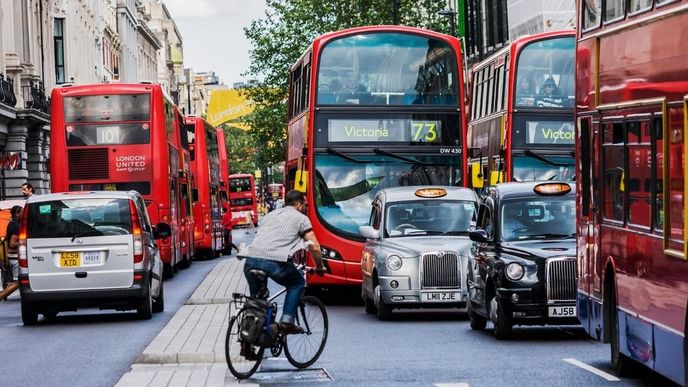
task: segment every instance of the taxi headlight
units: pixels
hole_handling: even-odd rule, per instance
[[[524,268],[520,263],[512,262],[513,263],[509,263],[506,267],[505,272],[507,278],[513,281],[517,281],[524,277],[524,272],[525,272]]]
[[[403,261],[400,257],[395,255],[392,255],[388,257],[386,261],[386,265],[390,270],[395,271],[399,270],[402,266]]]

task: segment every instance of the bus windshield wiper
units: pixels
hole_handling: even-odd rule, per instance
[[[430,166],[435,165],[435,164],[425,162],[417,160],[415,160],[411,158],[399,155],[393,153],[379,148],[373,148],[374,153],[394,158],[410,163],[414,164]]]
[[[525,154],[536,159],[551,165],[556,166],[571,166],[575,164],[572,162],[557,162],[550,160],[547,158],[528,149],[525,149]]]
[[[355,163],[368,163],[371,161],[363,160],[359,160],[352,157],[344,153],[328,147],[326,150],[327,153]]]

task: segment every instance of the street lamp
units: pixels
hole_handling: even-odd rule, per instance
[[[450,26],[451,34],[452,36],[456,36],[456,20],[457,12],[453,10],[449,9],[445,9],[443,10],[442,10],[437,13],[438,15],[450,17]]]

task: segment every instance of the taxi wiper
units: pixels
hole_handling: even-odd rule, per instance
[[[373,148],[373,152],[377,154],[386,156],[394,158],[410,163],[414,164],[430,166],[435,164],[425,162],[399,155],[393,153],[379,148]]]
[[[556,166],[571,166],[575,164],[572,162],[558,162],[550,160],[547,158],[543,156],[528,149],[525,149],[525,154],[536,159],[551,165]]]
[[[459,231],[456,230],[452,231],[445,232],[441,235],[469,235],[469,231]]]
[[[550,233],[544,233],[542,234],[530,235],[527,237],[534,238],[572,238],[576,236],[576,234],[570,234]]]

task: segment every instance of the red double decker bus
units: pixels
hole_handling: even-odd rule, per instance
[[[191,159],[191,167],[194,179],[193,198],[193,210],[195,222],[194,240],[197,256],[214,257],[220,256],[223,246],[222,207],[221,184],[221,167],[218,134],[217,129],[199,117],[187,116],[185,120],[186,130],[191,139],[190,146],[192,150]]]
[[[194,234],[195,224],[193,212],[193,189],[194,185],[191,164],[190,138],[186,130],[184,123],[184,118],[181,113],[177,112],[177,121],[179,125],[180,133],[180,176],[179,180],[180,188],[180,210],[182,215],[180,228],[181,236],[181,241],[180,246],[182,259],[181,264],[181,268],[186,268],[190,266],[195,256],[195,251]]]
[[[298,189],[306,192],[309,205],[308,215],[321,246],[327,274],[322,277],[311,275],[308,286],[347,285],[361,285],[361,252],[364,239],[358,232],[359,226],[368,224],[372,202],[378,190],[389,187],[411,185],[464,185],[466,180],[465,163],[465,141],[464,86],[461,46],[456,38],[431,31],[408,27],[388,25],[353,28],[325,34],[315,39],[291,69],[288,114],[288,148],[285,169],[285,189]]]
[[[245,226],[249,225],[258,226],[257,198],[255,188],[255,181],[253,175],[249,174],[233,174],[229,176],[229,192],[230,206],[232,221],[232,226]]]
[[[229,192],[229,163],[228,158],[225,133],[222,128],[217,128],[217,133],[219,153],[220,163],[220,204],[223,211],[230,211]],[[227,239],[223,239],[223,253],[229,254],[231,252],[232,236],[231,229]]]
[[[179,115],[176,107],[164,93],[159,85],[145,84],[95,84],[79,86],[70,86],[54,89],[51,98],[51,183],[53,192],[94,190],[136,190],[144,196],[152,223],[167,222],[172,226],[173,234],[169,237],[158,241],[166,277],[172,276],[181,260],[182,223],[180,171],[181,148]]]
[[[518,38],[486,59],[472,66],[470,73],[470,116],[467,135],[470,156],[470,178],[468,186],[480,191],[487,185],[508,181],[574,180],[574,101],[575,31],[553,31]]]
[[[579,0],[578,4],[577,79],[576,99],[577,113],[576,153],[578,278],[578,312],[580,321],[592,337],[611,343],[611,364],[621,376],[640,363],[683,385],[688,385],[686,357],[688,349],[688,207],[686,202],[688,175],[686,171],[688,138],[688,46],[684,43],[688,32],[688,1],[633,0],[629,2]]]

